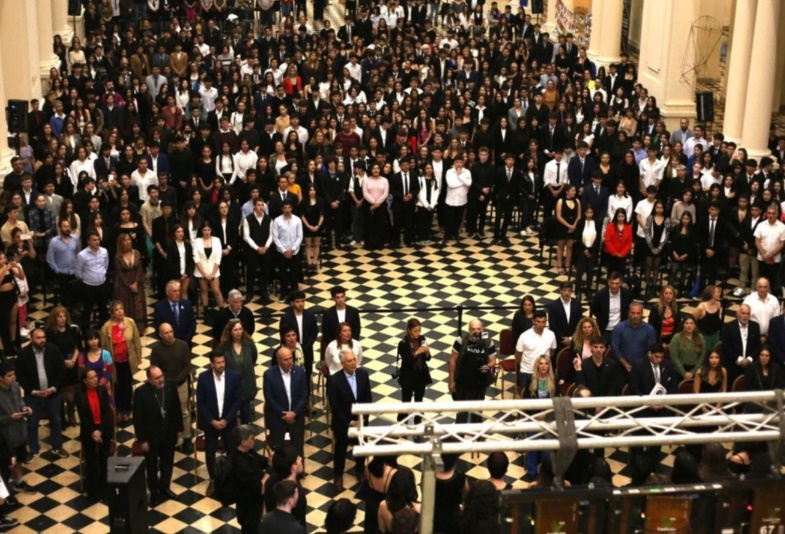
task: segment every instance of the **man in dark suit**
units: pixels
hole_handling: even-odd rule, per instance
[[[358,36],[363,39],[363,41],[366,45],[372,42],[373,36],[373,25],[370,19],[368,8],[366,7],[361,10],[361,18],[354,23],[354,28]]]
[[[244,331],[251,337],[255,331],[255,321],[253,313],[248,307],[244,306],[244,295],[238,290],[234,289],[228,292],[227,301],[227,306],[219,311],[214,320],[212,335],[215,340],[220,340],[226,325],[232,319],[236,319],[240,321],[243,326]]]
[[[551,159],[557,150],[563,150],[566,144],[566,136],[563,128],[558,122],[558,114],[554,112],[550,112],[548,116],[548,123],[541,125],[540,138],[540,145],[547,156]]]
[[[247,293],[250,299],[254,298],[255,284],[258,279],[262,288],[261,300],[265,304],[270,302],[268,291],[268,286],[272,252],[270,248],[272,244],[271,217],[264,213],[265,201],[261,196],[254,200],[253,212],[244,219],[242,224],[243,230],[243,239],[245,243],[247,272],[246,281]]]
[[[559,344],[563,346],[569,346],[572,337],[582,317],[582,309],[579,299],[572,298],[573,288],[572,282],[562,281],[559,287],[560,297],[547,305],[548,321],[549,328],[553,331]]]
[[[275,130],[275,122],[273,118],[268,118],[265,123],[264,130],[260,134],[260,146],[259,153],[266,157],[274,153],[276,143],[279,141],[283,142],[282,134]]]
[[[597,321],[602,336],[607,344],[610,340],[612,332],[616,325],[628,318],[629,307],[633,300],[632,292],[628,289],[622,287],[622,274],[615,272],[609,274],[608,286],[597,292],[592,300],[590,307],[590,313]]]
[[[179,435],[183,430],[183,420],[180,402],[176,386],[173,381],[165,381],[163,372],[159,367],[152,365],[147,369],[147,381],[133,392],[133,417],[137,443],[145,457],[148,489],[151,495],[151,505],[154,506],[166,499],[175,499],[178,497],[170,490],[174,459],[175,445]]]
[[[571,184],[575,185],[578,190],[579,195],[583,194],[584,189],[592,184],[592,176],[595,166],[593,158],[588,155],[589,149],[587,142],[582,141],[578,144],[577,151],[577,156],[570,159],[568,166],[568,177]],[[596,212],[597,216],[603,215]]]
[[[700,269],[701,274],[700,279],[701,291],[706,285],[713,284],[716,278],[717,268],[720,263],[719,256],[723,249],[727,234],[727,226],[725,220],[719,218],[720,210],[720,206],[716,201],[712,201],[709,207],[709,217],[699,220],[696,224],[701,262]]]
[[[604,218],[607,211],[607,206],[610,194],[607,188],[602,185],[602,175],[598,169],[594,169],[591,174],[591,186],[585,187],[581,196],[582,208],[585,211],[587,207],[591,207],[594,211],[595,216],[595,220]]]
[[[544,65],[552,62],[554,49],[554,45],[550,41],[550,37],[549,33],[541,33],[541,41],[535,45],[535,55],[540,65]]]
[[[60,389],[65,373],[64,356],[56,345],[47,342],[44,330],[36,327],[31,334],[31,343],[20,351],[16,364],[17,381],[24,391],[24,404],[32,409],[32,413],[27,416],[27,427],[28,439],[31,455],[39,455],[40,447],[38,435],[39,429],[39,421],[44,417],[49,417],[52,453],[59,458],[68,458],[68,453],[62,449],[62,422],[61,418],[62,396]],[[16,458],[19,462],[25,459]]]
[[[263,503],[260,496],[263,492],[263,481],[268,463],[268,458],[254,451],[255,437],[253,429],[250,425],[240,425],[233,430],[233,441],[237,446],[228,452],[230,458],[232,475],[234,481],[237,486],[237,519],[243,534],[249,533],[258,534],[263,510]]]
[[[343,476],[347,451],[349,443],[348,431],[350,427],[358,426],[358,417],[351,413],[353,403],[372,403],[373,399],[368,374],[365,370],[357,367],[357,360],[355,354],[350,350],[343,350],[340,355],[342,370],[330,376],[327,382],[327,391],[332,414],[331,427],[334,437],[334,485],[339,492],[344,490]],[[364,478],[365,458],[355,458],[355,474],[361,482]],[[367,415],[363,424],[368,424]]]
[[[215,456],[219,439],[223,440],[225,450],[229,450],[236,445],[232,443],[231,433],[237,424],[237,416],[240,409],[241,397],[241,385],[240,375],[230,369],[226,369],[226,360],[224,354],[214,351],[210,355],[211,368],[201,373],[198,378],[196,391],[199,425],[204,431],[206,448],[205,457],[210,480],[206,493],[207,497],[212,496],[214,489],[214,476]],[[219,395],[223,395],[222,410],[219,410]]]
[[[276,190],[271,193],[268,208],[270,220],[273,221],[278,217],[283,214],[283,208],[284,202],[288,200],[296,205],[297,205],[297,197],[288,191],[288,181],[285,175],[278,176],[278,186]]]
[[[751,310],[749,305],[741,304],[737,312],[737,320],[724,323],[721,337],[722,343],[722,366],[726,369],[728,377],[728,389],[730,390],[734,381],[738,376],[742,376],[747,368],[757,356],[761,346],[761,338],[760,327],[758,323],[750,320]],[[777,352],[772,339],[774,335],[773,328],[776,318],[769,322],[769,344],[773,350],[772,354],[782,354]],[[781,328],[779,335],[782,340],[783,333]],[[782,347],[778,338],[777,344]]]
[[[279,335],[283,339],[284,330],[288,327],[292,327],[297,330],[298,340],[303,350],[306,375],[310,384],[310,379],[312,372],[314,359],[313,346],[317,340],[319,333],[317,321],[315,314],[310,311],[305,309],[305,303],[306,296],[304,292],[300,290],[296,290],[290,294],[290,298],[291,306],[283,312],[279,324]]]
[[[611,358],[605,358],[607,343],[600,337],[596,337],[591,340],[591,359],[584,360],[578,355],[572,363],[575,370],[575,382],[580,385],[586,386],[594,397],[619,396],[624,386],[624,375],[618,362]]]
[[[519,199],[521,176],[521,171],[515,168],[515,154],[510,152],[506,154],[504,166],[498,169],[493,192],[494,202],[496,213],[494,228],[494,242],[501,242],[508,246],[507,230],[511,220],[514,207],[518,204]]]
[[[309,382],[304,369],[295,365],[292,352],[284,346],[276,351],[277,365],[269,368],[263,375],[265,406],[265,421],[269,434],[268,440],[273,450],[283,444],[287,433],[289,438],[297,450],[299,455],[303,456],[304,435],[305,427],[305,412],[309,390]]]
[[[272,489],[272,499],[276,504],[276,508],[270,511],[264,516],[259,529],[260,534],[306,534],[306,528],[293,516],[292,512],[297,505],[299,498],[299,491],[298,482],[289,479],[278,482]]]
[[[322,334],[326,341],[329,342],[337,338],[340,331],[340,323],[345,322],[351,325],[353,339],[361,340],[361,324],[359,312],[356,308],[346,305],[346,296],[345,289],[340,286],[336,286],[331,291],[331,296],[335,304],[334,306],[324,311],[322,322]]]
[[[170,280],[166,286],[166,294],[167,298],[160,301],[156,304],[154,309],[153,326],[157,331],[161,324],[166,323],[171,324],[174,329],[175,337],[184,341],[188,344],[189,348],[192,346],[192,340],[196,330],[196,320],[192,304],[189,300],[181,298],[181,286],[179,280]]]
[[[395,143],[395,134],[391,126],[391,119],[387,116],[382,116],[380,125],[371,133],[371,136],[377,139],[380,149],[390,156],[392,148]]]
[[[168,156],[160,152],[160,144],[156,141],[152,141],[148,146],[149,154],[145,156],[148,162],[148,168],[153,171],[158,175],[165,172],[168,176],[170,170]]]
[[[316,176],[317,189],[325,205],[325,235],[328,247],[332,247],[332,239],[331,234],[334,230],[335,238],[335,247],[340,247],[344,229],[343,220],[343,204],[347,182],[344,178],[337,170],[337,159],[333,157],[327,159],[326,164],[327,169]]]
[[[94,162],[94,169],[97,177],[107,177],[112,170],[116,170],[118,162],[118,158],[111,156],[112,146],[105,142],[101,147],[101,153]]]
[[[339,40],[346,43],[350,43],[353,37],[357,35],[354,25],[349,22],[340,27],[338,31],[337,36]]]
[[[401,172],[393,175],[390,186],[390,192],[393,197],[393,217],[394,221],[393,242],[393,247],[397,249],[400,244],[400,237],[402,230],[406,246],[412,246],[415,239],[415,211],[419,187],[418,173],[410,171],[413,161],[409,158],[403,158],[400,162]]]

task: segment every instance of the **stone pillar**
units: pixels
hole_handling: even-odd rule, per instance
[[[11,172],[10,160],[15,154],[13,150],[8,147],[8,136],[7,123],[4,110],[7,102],[3,83],[0,83],[0,104],[2,102],[0,114],[0,181],[6,175]],[[5,51],[0,41],[0,79],[9,78],[8,73],[3,71],[3,59]]]
[[[601,55],[600,52],[600,45],[602,40],[603,24],[603,7],[606,1],[607,0],[592,0],[591,5],[591,29],[589,47],[587,51],[587,55],[596,62],[596,58]]]
[[[650,96],[655,96],[663,118],[669,131],[678,127],[680,118],[692,118],[696,117],[694,97],[694,75],[682,76],[686,65],[694,64],[694,49],[691,43],[690,31],[694,16],[694,6],[692,1],[665,0],[657,2],[649,1],[644,2],[644,24],[641,42],[639,73],[639,82],[648,89]]]
[[[784,55],[777,58],[777,68],[775,84],[775,91],[773,97],[772,107],[773,113],[779,113],[781,108],[785,102],[783,99],[783,87],[785,84],[785,55]],[[778,50],[785,46],[785,32],[780,32],[778,36],[778,41],[777,48]],[[785,9],[781,9],[779,27],[781,28],[785,27]]]
[[[59,34],[66,46],[70,45],[72,39],[74,35],[74,27],[70,16],[68,18],[68,0],[50,0],[53,34]]]
[[[41,97],[41,86],[37,15],[37,3],[33,0],[24,0],[16,2],[0,2],[0,21],[2,21],[2,30],[0,34],[0,43],[7,61],[13,57],[12,72],[6,72],[2,81],[5,87],[5,98],[28,100]],[[1,103],[5,107],[5,99]]]
[[[38,11],[37,29],[38,33],[38,42],[40,58],[40,63],[41,93],[45,95],[49,87],[50,71],[52,67],[59,68],[60,64],[60,59],[53,53],[53,26],[51,6],[50,0],[36,0]]]
[[[600,3],[601,11],[592,6],[592,14],[597,13],[602,20],[602,27],[597,39],[597,47],[590,56],[592,60],[601,65],[607,66],[611,63],[617,63],[620,59],[620,50],[622,29],[623,7],[623,0],[603,0]],[[594,28],[592,28],[592,38],[591,43],[593,48],[595,41],[595,35]],[[593,14],[593,24],[595,19],[596,20]]]
[[[556,4],[558,0],[545,0],[546,4],[546,8],[545,19],[541,24],[541,31],[544,33],[552,33],[556,28]],[[552,38],[551,41],[556,43],[556,40]]]
[[[768,143],[769,126],[771,119],[771,105],[773,97],[777,66],[777,47],[778,37],[777,33],[781,8],[780,0],[758,0],[756,11],[751,53],[749,57],[750,73],[743,118],[743,144],[752,158],[759,158],[770,154]]]
[[[732,31],[732,38],[727,71],[734,74],[727,76],[723,131],[726,139],[739,143],[742,139],[743,127],[743,118],[751,60],[752,41],[755,30],[755,14],[758,0],[737,0]]]

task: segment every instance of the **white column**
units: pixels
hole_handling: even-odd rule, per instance
[[[541,25],[541,31],[544,33],[552,33],[556,28],[556,4],[558,0],[544,0],[547,4],[546,9],[545,21]],[[556,43],[556,40],[552,38],[551,41]]]
[[[70,43],[74,35],[73,26],[71,19],[68,15],[68,0],[50,0],[52,19],[53,34],[59,34],[67,47]]]
[[[639,82],[648,89],[650,95],[656,97],[663,118],[669,130],[678,127],[680,117],[691,118],[696,117],[694,97],[694,76],[683,76],[684,65],[693,65],[695,51],[691,42],[690,31],[694,16],[694,6],[692,1],[670,0],[653,1],[647,0],[644,4],[644,25],[642,34],[639,73]]]
[[[12,71],[6,73],[2,80],[5,86],[5,98],[28,100],[41,97],[40,66],[37,21],[37,6],[34,0],[24,0],[16,2],[0,2],[0,21],[2,21],[2,30],[0,34],[0,44],[6,56],[6,60],[13,58]],[[5,100],[1,103],[5,107]]]
[[[771,109],[777,65],[777,56],[776,43],[778,42],[777,33],[781,7],[780,0],[758,0],[756,11],[751,53],[749,57],[750,65],[750,73],[743,119],[743,144],[752,158],[759,158],[769,154],[768,143],[769,126],[771,119]]]
[[[596,11],[601,14],[602,22],[602,29],[599,38],[598,49],[595,56],[590,58],[597,63],[606,66],[612,63],[617,63],[620,59],[620,51],[622,27],[623,5],[623,0],[602,0],[602,11]],[[592,44],[594,41],[594,29],[592,29]],[[591,11],[595,12],[594,6]]]
[[[58,68],[60,64],[59,58],[54,54],[53,47],[53,25],[51,5],[50,0],[36,0],[38,11],[37,29],[38,31],[38,42],[40,58],[39,66],[41,82],[41,93],[46,95],[49,85],[50,71],[52,67]]]
[[[601,55],[600,52],[600,44],[602,40],[603,24],[603,7],[606,1],[607,0],[592,0],[591,5],[591,28],[589,48],[587,51],[588,56],[593,60]]]
[[[10,159],[14,156],[14,151],[8,147],[8,138],[7,123],[4,110],[7,103],[6,96],[3,83],[0,83],[0,181],[11,171]],[[3,72],[3,58],[5,51],[0,42],[0,79],[8,77],[8,73]],[[5,24],[0,24],[4,32],[5,30]]]
[[[735,11],[729,60],[726,71],[733,74],[727,75],[723,131],[726,139],[737,142],[742,140],[744,107],[747,93],[747,87],[750,71],[751,55],[753,36],[755,32],[755,16],[758,0],[737,0]]]

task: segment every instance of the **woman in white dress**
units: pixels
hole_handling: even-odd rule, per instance
[[[201,236],[192,243],[195,266],[195,276],[199,283],[203,308],[207,309],[209,302],[208,287],[214,295],[218,308],[223,308],[224,302],[219,283],[222,248],[219,238],[212,236],[212,229],[210,223],[205,221],[201,229]]]
[[[342,369],[340,358],[341,351],[346,350],[351,350],[355,355],[357,359],[357,365],[360,366],[362,359],[362,348],[358,340],[352,338],[352,328],[347,322],[341,322],[338,338],[329,343],[325,351],[324,358],[331,375],[335,374]]]

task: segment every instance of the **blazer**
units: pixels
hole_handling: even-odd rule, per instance
[[[263,375],[263,390],[265,402],[265,422],[268,429],[283,429],[288,426],[280,417],[283,412],[288,411],[295,412],[296,416],[295,424],[304,424],[305,410],[309,392],[308,385],[308,379],[304,369],[295,365],[291,369],[291,382],[290,386],[291,398],[291,407],[290,405],[280,369],[277,365],[269,368]]]
[[[196,328],[196,321],[194,311],[191,302],[185,299],[181,299],[178,303],[179,309],[179,321],[175,321],[174,313],[172,311],[170,301],[166,298],[156,303],[154,308],[153,325],[156,331],[162,323],[167,323],[173,326],[175,337],[184,341],[191,347]]]
[[[268,206],[269,214],[271,221],[271,227],[274,220],[283,213],[283,205],[284,199],[281,198],[280,191],[277,189],[271,193]],[[285,198],[291,201],[295,207],[299,204],[297,196],[287,191]],[[270,230],[272,231],[272,226]]]
[[[656,385],[654,374],[650,360],[647,358],[632,367],[629,376],[630,393],[633,395],[648,396]],[[677,392],[680,379],[674,365],[668,360],[663,359],[660,365],[660,384],[666,389],[668,394],[673,394]],[[647,410],[644,412],[651,412]]]
[[[495,186],[492,193],[494,200],[494,204],[497,206],[508,204],[518,204],[522,178],[522,174],[520,170],[513,167],[511,179],[507,179],[507,166],[498,168],[496,174]]]
[[[368,372],[362,368],[357,368],[355,372],[357,385],[357,398],[355,399],[345,373],[341,371],[330,376],[327,381],[327,392],[332,413],[331,428],[336,431],[346,432],[352,421],[358,420],[358,416],[352,414],[351,410],[354,403],[372,403],[373,401]],[[368,415],[364,422],[368,425]]]
[[[583,243],[582,239],[582,235],[588,221],[584,218],[581,218],[577,225],[575,235],[575,242],[573,256],[576,258],[584,258],[583,253],[586,248]],[[594,224],[597,234],[595,241],[589,249],[591,255],[595,262],[599,259],[600,246],[602,238],[601,232],[602,230],[602,223],[596,219],[590,221]]]
[[[152,449],[162,445],[168,445],[173,446],[177,440],[177,434],[183,431],[183,421],[181,407],[176,385],[168,380],[164,382],[163,390],[165,418],[161,415],[161,408],[152,385],[147,381],[134,390],[133,401],[133,415],[136,440],[142,443],[149,443]]]
[[[608,189],[604,186],[600,186],[599,195],[591,184],[584,185],[584,190],[581,199],[583,210],[590,206],[594,209],[596,219],[603,219],[608,210],[608,200],[610,196]],[[569,174],[569,165],[568,167],[568,176]]]
[[[338,317],[336,308],[334,306],[324,311],[322,321],[322,335],[329,341],[336,339],[340,331]],[[351,325],[352,331],[352,338],[360,341],[361,335],[361,322],[358,310],[352,306],[346,305],[345,322]]]
[[[216,218],[212,224],[213,232],[213,236],[218,238],[221,244],[221,250],[231,246],[232,251],[239,251],[241,242],[240,231],[240,220],[237,218],[230,212],[228,215],[226,225],[226,231],[224,232],[220,219]]]
[[[106,442],[114,437],[114,430],[113,417],[111,403],[109,394],[105,387],[99,384],[96,389],[98,396],[101,422],[97,426],[94,422],[92,413],[86,393],[85,389],[80,389],[77,398],[76,406],[79,414],[80,428],[80,440],[83,446],[92,442],[92,433],[98,429],[101,433],[102,439]]]
[[[156,175],[165,172],[168,176],[170,169],[168,156],[163,153],[159,153],[157,157],[157,164]],[[152,156],[148,154],[145,156],[148,162],[148,169],[153,170]]]
[[[180,261],[179,250],[175,241],[173,240],[168,245],[166,250],[167,254],[166,264],[169,275],[169,279],[179,279],[183,273],[180,272]],[[185,259],[185,274],[194,275],[195,267],[193,249],[189,241],[184,241]]]
[[[721,361],[728,374],[729,387],[734,379],[744,373],[744,368],[736,364],[737,359],[743,354],[743,348],[746,348],[745,357],[757,359],[761,346],[761,336],[759,323],[748,320],[748,331],[746,347],[744,345],[738,319],[724,324],[721,335],[722,345]],[[768,342],[772,349],[772,359],[782,358],[782,353],[777,351],[772,342],[773,327],[780,326],[780,332],[785,325],[781,315],[771,320],[769,327],[769,337]],[[781,331],[778,335],[782,339],[783,334]],[[780,318],[777,325],[773,322]]]
[[[558,345],[563,337],[570,337],[574,334],[579,322],[583,316],[582,308],[579,299],[573,297],[570,302],[570,317],[568,322],[564,309],[561,298],[559,298],[548,304],[547,308],[549,329],[555,334]]]
[[[206,253],[203,239],[199,238],[192,242],[194,263],[196,267],[201,262],[205,272],[209,273],[213,269],[215,265],[219,265],[219,269],[216,274],[220,276],[220,265],[222,257],[222,250],[221,243],[218,237],[211,236],[211,253],[208,257]],[[194,272],[195,278],[203,278],[202,274],[197,267]]]
[[[728,234],[726,219],[723,217],[718,217],[715,224],[714,241],[713,246],[709,248],[710,230],[710,219],[707,215],[706,217],[696,222],[695,226],[697,230],[698,241],[700,245],[700,253],[701,257],[705,254],[704,250],[710,248],[716,252],[722,250]]]
[[[402,388],[413,389],[419,385],[429,385],[432,381],[427,363],[431,360],[431,356],[430,352],[422,357],[419,356],[415,357],[410,343],[405,339],[398,342],[397,356],[401,363],[398,381]],[[417,358],[421,358],[422,364],[419,369],[415,367]],[[420,340],[421,344],[427,344],[425,337],[421,336]]]
[[[234,314],[228,306],[218,311],[213,323],[212,335],[216,342],[220,339],[229,320],[234,319]],[[253,313],[249,308],[243,305],[237,317],[240,321],[246,333],[251,337],[255,331],[255,321]]]
[[[505,132],[503,140],[500,128],[495,129],[493,133],[493,149],[495,158],[498,164],[504,162],[500,159],[502,154],[513,153],[517,154],[519,150],[516,146],[515,132],[509,123],[509,118],[508,121],[508,127]],[[511,113],[514,110],[510,110]]]
[[[393,207],[396,209],[407,207],[415,208],[420,187],[417,172],[410,170],[408,173],[408,193],[412,195],[412,199],[406,203],[403,199],[404,193],[403,175],[402,172],[396,173],[392,176],[389,185],[390,189],[390,193],[393,197]]]
[[[241,398],[240,394],[241,388],[241,379],[239,374],[227,368],[224,372],[225,387],[224,394],[223,411],[219,413],[216,388],[213,376],[213,370],[209,369],[201,373],[198,378],[196,391],[199,422],[201,428],[206,429],[212,428],[210,423],[215,420],[225,419],[230,427],[234,426],[240,408]]]
[[[596,319],[601,332],[605,332],[608,326],[610,309],[610,290],[606,287],[599,291],[595,294],[590,305],[590,312]],[[630,290],[622,287],[620,290],[620,322],[626,320],[628,316],[629,307],[633,299],[632,294]]]
[[[655,303],[652,307],[651,305],[647,323],[648,322],[654,329],[659,339],[662,326],[663,317],[660,316],[658,304]],[[681,331],[681,327],[682,319],[681,310],[677,310],[677,312],[674,316],[674,335]],[[661,339],[661,341],[670,341]]]
[[[591,176],[595,166],[594,160],[591,156],[587,155],[584,159],[583,169],[581,169],[581,164],[580,159],[577,155],[571,158],[568,164],[568,176],[569,182],[579,188],[590,187],[592,181]]]
[[[137,325],[130,317],[123,318],[123,335],[126,341],[128,352],[129,363],[132,374],[136,373],[142,360],[142,351],[140,335]],[[113,322],[109,320],[104,323],[99,332],[102,347],[109,352],[114,360],[112,337],[112,330]]]
[[[582,369],[575,372],[575,380],[577,384],[585,386],[591,391],[593,397],[604,396],[619,396],[624,386],[624,375],[621,371],[621,366],[616,360],[609,358],[604,358],[602,365],[598,369],[591,358],[582,361]]]
[[[313,347],[318,338],[319,334],[318,324],[315,314],[308,310],[304,310],[302,321],[302,338],[298,340],[303,350],[303,355],[307,366],[312,365],[314,360]],[[297,320],[296,320],[293,309],[289,307],[284,312],[279,322],[279,337],[282,338],[284,327],[291,326],[298,330],[298,338],[300,337]]]
[[[30,396],[34,390],[40,389],[39,377],[37,365],[32,345],[33,344],[29,344],[20,351],[16,364],[16,373],[17,381],[24,391],[25,396]],[[44,350],[44,365],[47,376],[47,382],[49,386],[59,389],[64,377],[65,369],[64,356],[58,347],[51,343],[46,343]]]
[[[97,176],[101,176],[106,177],[111,170],[116,170],[118,163],[118,158],[113,156],[109,158],[109,165],[107,166],[105,158],[101,154],[94,162],[94,169]]]

